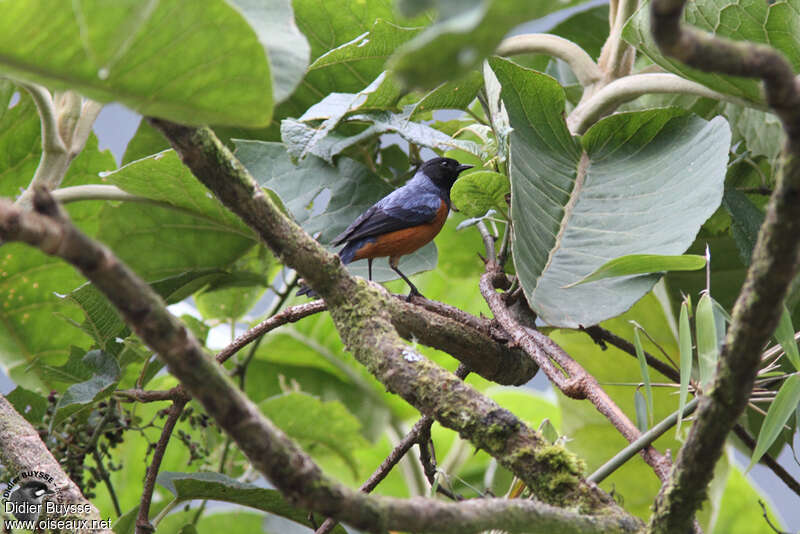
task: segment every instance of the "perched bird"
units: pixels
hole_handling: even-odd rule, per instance
[[[339,254],[344,265],[362,259],[368,259],[369,279],[372,280],[372,262],[374,258],[389,257],[389,266],[411,287],[409,296],[420,295],[417,288],[398,268],[398,262],[401,256],[414,252],[432,240],[442,229],[451,207],[450,190],[461,172],[473,166],[463,165],[452,158],[432,158],[423,163],[412,179],[380,200],[361,215],[345,230],[331,241],[333,245],[346,244]],[[309,287],[302,287],[297,295],[315,295]]]

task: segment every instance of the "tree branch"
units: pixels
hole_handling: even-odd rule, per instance
[[[586,486],[579,477],[577,460],[560,446],[557,453],[566,457],[558,469],[541,454],[553,447],[515,416],[421,355],[400,339],[391,321],[391,309],[398,304],[386,291],[350,275],[337,256],[331,254],[282,213],[241,164],[208,128],[187,127],[152,118],[150,122],[164,134],[189,168],[224,204],[253,228],[284,264],[296,270],[325,300],[341,338],[357,360],[392,392],[399,395],[422,413],[431,415],[444,426],[460,433],[477,447],[485,450],[529,485],[538,498],[546,502],[562,502],[576,499],[587,509],[617,508],[609,496],[597,488]],[[557,471],[559,483],[552,486]]]
[[[548,337],[533,329],[520,325],[512,315],[503,299],[503,295],[496,292],[496,286],[502,286],[505,277],[496,264],[489,264],[480,282],[481,291],[496,319],[518,345],[533,358],[555,386],[569,397],[576,399],[588,399],[615,427],[629,442],[633,442],[641,437],[641,433],[604,391],[593,376],[587,372]],[[667,479],[670,467],[669,460],[649,445],[640,451],[644,459],[662,481]]]
[[[99,512],[90,501],[86,499],[77,486],[66,474],[41,439],[35,428],[16,411],[4,396],[0,395],[0,461],[13,476],[26,471],[36,471],[48,474],[53,477],[52,489],[57,490],[59,501],[64,504],[71,504],[90,507],[90,512],[79,517],[91,520],[101,520]],[[78,530],[81,534],[100,532],[111,534],[111,529],[87,529]]]
[[[391,470],[420,439],[420,435],[429,435],[431,427],[434,421],[430,416],[423,415],[412,428],[400,441],[382,463],[364,483],[358,490],[364,493],[370,493],[388,474]],[[331,518],[327,518],[323,523],[315,532],[315,534],[326,534],[332,531],[339,522]],[[463,380],[469,372],[465,366],[460,365],[454,374]]]
[[[136,524],[136,534],[148,534],[155,531],[149,520],[149,512],[158,472],[174,428],[189,398],[184,395],[173,401],[163,426],[161,434],[154,450],[152,459],[146,470],[145,479]]]
[[[651,28],[655,39],[664,54],[707,72],[719,72],[732,75],[763,78],[768,103],[782,121],[787,136],[773,194],[770,199],[743,287],[733,309],[732,318],[720,355],[711,391],[700,399],[700,405],[686,442],[679,452],[670,482],[663,487],[656,501],[649,526],[651,533],[687,532],[694,515],[705,497],[714,467],[722,452],[726,437],[745,408],[760,364],[761,349],[777,325],[782,309],[780,305],[795,274],[800,246],[800,220],[795,212],[800,198],[800,88],[790,65],[781,54],[766,46],[717,38],[694,29],[682,27],[680,21],[684,0],[654,0],[651,6]]]
[[[469,532],[497,528],[510,531],[569,532],[638,532],[641,522],[621,510],[607,495],[564,472],[564,462],[575,461],[558,446],[541,447],[541,438],[499,407],[487,414],[485,403],[456,377],[447,373],[452,380],[440,380],[437,369],[404,344],[399,356],[378,336],[366,332],[367,341],[375,340],[388,364],[379,374],[394,373],[417,390],[416,394],[426,396],[428,387],[412,372],[421,367],[437,389],[458,389],[455,396],[445,395],[450,413],[440,414],[434,401],[424,398],[419,403],[444,420],[463,419],[460,430],[501,458],[501,462],[524,475],[523,480],[545,497],[558,496],[571,510],[531,500],[479,499],[458,503],[443,503],[428,499],[401,500],[364,495],[327,478],[309,456],[260,413],[259,409],[222,374],[217,363],[206,355],[190,331],[169,313],[160,297],[106,248],[85,235],[72,225],[44,189],[37,189],[34,199],[35,212],[24,211],[5,199],[0,199],[0,237],[8,241],[20,240],[72,262],[115,305],[135,333],[166,362],[169,369],[225,432],[233,438],[250,462],[296,505],[319,512],[372,532],[399,529],[410,531]],[[542,491],[541,484],[558,484],[557,492]],[[474,424],[489,427],[485,433],[474,429]],[[372,306],[369,314],[381,313]],[[319,287],[331,288],[325,281]]]

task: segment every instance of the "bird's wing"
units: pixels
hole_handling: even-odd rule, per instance
[[[400,188],[371,207],[355,220],[347,229],[332,240],[332,244],[336,245],[356,239],[378,235],[427,223],[433,221],[443,202],[437,194],[410,189]]]

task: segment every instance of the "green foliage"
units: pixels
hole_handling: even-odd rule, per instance
[[[249,507],[268,512],[294,521],[303,525],[312,526],[307,513],[292,507],[275,489],[266,489],[250,484],[240,482],[227,476],[216,473],[186,473],[161,471],[156,481],[172,493],[176,502],[189,501],[197,499],[204,499],[227,502]],[[343,527],[339,526],[333,531],[341,534],[345,532]]]
[[[659,277],[651,275],[605,280],[568,289],[563,287],[583,278],[611,259],[628,254],[680,254],[689,246],[698,229],[719,204],[730,136],[726,123],[720,119],[707,122],[672,108],[614,115],[598,122],[580,139],[571,136],[562,117],[565,93],[552,78],[498,59],[490,62],[503,87],[502,94],[512,124],[510,166],[512,209],[515,221],[514,262],[528,300],[541,319],[554,326],[576,327],[590,325],[621,313],[653,287]],[[647,213],[646,219],[635,219],[639,213]]]
[[[143,114],[157,115],[192,124],[214,123],[259,126],[269,122],[273,103],[270,67],[257,34],[234,8],[223,0],[213,0],[199,4],[191,1],[142,3],[135,0],[115,2],[87,1],[77,6],[38,0],[34,3],[16,4],[4,13],[0,51],[2,70],[20,78],[60,88],[76,89],[100,102],[119,100]],[[284,5],[284,20],[292,15],[287,1]],[[214,39],[208,39],[207,29],[213,27]],[[281,20],[274,20],[275,28],[279,28]]]

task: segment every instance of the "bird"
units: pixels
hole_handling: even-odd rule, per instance
[[[45,497],[56,493],[42,482],[34,480],[26,482],[12,492],[8,500],[11,504],[12,512],[17,519],[21,521],[36,521],[40,515],[42,502]]]
[[[459,174],[474,166],[462,164],[453,158],[437,157],[424,162],[412,178],[403,186],[386,195],[358,217],[341,233],[330,242],[334,246],[346,244],[338,254],[344,264],[363,259],[368,259],[368,277],[372,281],[372,263],[375,258],[389,257],[389,265],[410,287],[408,298],[421,294],[414,284],[397,268],[400,257],[414,252],[432,240],[441,231],[451,208],[450,192]],[[317,296],[309,286],[302,286],[297,295]]]

